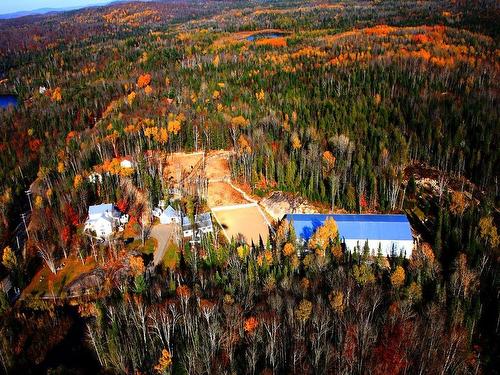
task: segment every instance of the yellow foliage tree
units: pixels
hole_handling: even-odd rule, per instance
[[[336,223],[333,218],[327,218],[322,226],[318,227],[314,234],[311,237],[309,241],[309,247],[313,250],[320,251],[321,255],[323,255],[329,245],[330,245],[337,239],[338,233],[338,228]]]
[[[65,167],[63,162],[59,161],[61,162],[58,162],[57,169],[58,173],[63,173],[65,171]]]
[[[408,288],[408,294],[410,301],[416,303],[420,301],[422,297],[422,290],[421,285],[416,283],[417,282],[412,282]]]
[[[292,137],[292,148],[296,150],[301,148],[302,146],[301,142],[297,134],[294,134]]]
[[[135,91],[132,91],[127,97],[127,101],[130,106],[132,106],[133,103],[136,97],[136,95]]]
[[[492,247],[495,248],[500,244],[500,240],[497,229],[493,221],[493,216],[488,216],[480,219],[479,223],[480,233],[480,237]]]
[[[220,60],[219,55],[216,55],[213,60],[213,65],[216,67],[220,66],[219,65]]]
[[[161,355],[157,364],[154,368],[154,369],[157,373],[162,374],[166,373],[166,372],[172,364],[172,356],[170,352],[166,349],[163,349]]]
[[[239,148],[242,153],[245,153],[250,154],[252,151],[252,149],[248,140],[244,135],[240,135],[238,142]]]
[[[296,253],[295,248],[292,243],[286,243],[283,249],[283,252],[285,256],[289,257]]]
[[[174,133],[176,135],[178,134],[181,128],[181,123],[179,120],[175,119],[171,119],[170,121],[169,119],[167,126],[168,130],[170,133]]]
[[[167,143],[168,139],[168,134],[167,129],[164,128],[160,128],[160,129],[157,141],[162,144],[163,144]]]
[[[256,92],[256,99],[261,102],[264,101],[265,95],[264,91],[263,90],[262,88],[259,92]]]
[[[150,95],[153,93],[153,87],[152,89],[151,85],[147,85],[144,90],[145,94],[149,96]]]
[[[396,288],[398,288],[404,284],[405,278],[405,272],[402,266],[397,266],[393,273],[391,275],[391,284]]]
[[[240,245],[239,247],[238,245],[237,251],[238,257],[241,259],[245,259],[247,256],[249,252],[249,248],[246,246]]]
[[[296,312],[297,319],[303,323],[304,323],[308,320],[312,311],[312,304],[309,300],[303,299],[299,304],[295,312]]]
[[[331,306],[334,311],[338,313],[342,313],[344,309],[344,295],[342,291],[332,291],[329,295],[329,301]]]
[[[372,270],[370,266],[364,263],[360,265],[354,265],[353,269],[353,273],[354,277],[359,284],[363,285],[375,282],[375,277]]]
[[[82,176],[80,174],[76,174],[78,175],[75,175],[73,183],[73,187],[76,189],[78,189],[78,188],[81,184],[83,180]]]
[[[243,128],[247,127],[250,123],[249,120],[245,119],[243,116],[239,115],[239,116],[232,117],[231,122],[231,126],[235,128]]]
[[[336,159],[334,155],[329,151],[325,151],[323,154],[323,158],[324,164],[323,172],[325,175],[331,172],[335,164]]]
[[[35,208],[39,209],[42,208],[43,204],[43,198],[41,196],[37,195],[35,198],[34,202],[35,206]]]
[[[8,270],[12,270],[16,268],[17,266],[17,258],[14,252],[11,248],[11,247],[8,246],[3,249],[2,263]]]
[[[137,276],[143,273],[144,273],[145,269],[144,263],[142,257],[138,256],[137,257],[131,256],[129,259],[129,263],[131,271],[134,276]]]

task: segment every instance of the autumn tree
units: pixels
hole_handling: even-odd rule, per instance
[[[327,249],[331,249],[333,255],[338,259],[342,256],[341,248],[338,243],[338,228],[336,223],[333,218],[329,217],[325,221],[322,226],[318,227],[314,233],[309,240],[309,247],[314,250],[320,255],[324,256]]]
[[[390,278],[391,280],[391,284],[392,284],[394,288],[398,288],[402,286],[404,284],[405,280],[405,272],[403,267],[399,266],[397,266],[393,273],[392,273]]]
[[[17,263],[17,258],[14,252],[11,248],[12,247],[8,246],[4,248],[2,258],[2,263],[7,269],[11,271],[17,268],[18,262]]]

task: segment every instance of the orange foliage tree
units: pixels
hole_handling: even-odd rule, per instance
[[[137,82],[137,86],[140,88],[143,88],[147,86],[151,83],[151,75],[149,74],[139,75]]]

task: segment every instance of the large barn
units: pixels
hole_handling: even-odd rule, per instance
[[[340,214],[324,215],[326,214],[287,214],[284,218],[293,224],[298,240],[304,242],[308,241],[317,228],[323,225],[327,218],[333,218],[337,225],[341,242],[345,244],[346,250],[352,251],[357,247],[362,252],[366,242],[373,253],[377,255],[379,246],[383,254],[391,256],[400,255],[407,257],[411,256],[414,244],[411,228],[406,215]]]

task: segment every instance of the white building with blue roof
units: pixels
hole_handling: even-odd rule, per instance
[[[302,243],[307,242],[318,227],[322,226],[327,218],[333,218],[337,224],[340,240],[345,246],[346,250],[351,252],[358,248],[362,252],[366,242],[372,253],[377,254],[380,247],[383,255],[390,256],[401,255],[409,258],[413,252],[414,242],[410,225],[406,215],[362,214],[288,214],[284,217],[293,225],[297,237]]]
[[[169,205],[160,215],[159,217],[161,225],[162,224],[170,224],[177,223],[177,224],[181,223],[181,214],[180,212],[175,210],[172,206]]]
[[[89,207],[88,212],[88,218],[85,223],[84,230],[87,231],[94,232],[97,237],[106,238],[110,236],[113,232],[116,227],[120,222],[121,213],[116,208],[113,204],[102,204],[98,205],[94,205]]]

